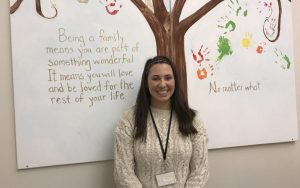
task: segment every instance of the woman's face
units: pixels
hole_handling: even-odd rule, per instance
[[[162,108],[168,108],[170,104],[170,99],[174,92],[175,86],[175,82],[173,72],[171,66],[167,64],[163,63],[161,64],[156,64],[151,67],[149,71],[148,78],[148,86],[151,97],[151,105],[155,107]]]

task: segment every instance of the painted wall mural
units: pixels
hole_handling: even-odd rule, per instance
[[[113,130],[122,111],[134,104],[142,69],[146,60],[153,55],[166,55],[176,63],[185,94],[184,98],[188,99],[191,106],[200,113],[206,125],[210,138],[209,149],[290,141],[298,139],[296,108],[291,9],[291,2],[287,0],[202,0],[196,1],[174,0],[86,0],[58,1],[54,0],[34,1],[10,0],[14,82],[18,168],[25,168],[95,161],[112,159]]]

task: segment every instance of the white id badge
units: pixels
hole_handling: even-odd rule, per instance
[[[176,179],[175,174],[174,172],[169,172],[167,173],[156,175],[156,178],[158,186],[159,187],[167,185],[175,184],[176,183]]]

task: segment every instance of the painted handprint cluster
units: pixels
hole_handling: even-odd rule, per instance
[[[222,30],[222,36],[219,37],[218,46],[218,54],[217,61],[220,62],[224,57],[228,55],[232,55],[231,45],[231,41],[227,35],[232,32],[236,31],[237,27],[238,27],[237,22],[236,20],[240,17],[246,17],[248,14],[247,4],[242,4],[237,0],[230,0],[227,5],[228,11],[229,12],[225,15],[220,17],[217,21],[217,27]]]
[[[215,75],[214,74],[214,67],[211,63],[209,58],[208,57],[210,53],[209,49],[206,47],[205,49],[203,45],[198,49],[200,50],[191,50],[192,56],[194,61],[197,65],[197,75],[198,79],[202,80],[207,78],[207,77]]]
[[[263,33],[267,40],[271,41],[269,42],[274,42],[278,39],[280,32],[280,24],[281,12],[281,8],[280,3],[273,3],[272,0],[267,1],[263,1],[259,0],[258,2],[259,8],[258,6],[259,13],[264,15],[263,32]]]
[[[99,2],[103,4],[107,13],[111,15],[115,15],[119,12],[123,5],[121,4],[120,0],[99,0]]]
[[[114,15],[118,14],[118,13],[122,7],[123,6],[120,1],[121,0],[99,0],[99,1],[105,8],[106,12],[110,15]],[[80,3],[87,3],[90,1],[88,0],[76,0]]]
[[[191,50],[191,54],[195,63],[197,64],[197,78],[200,80],[204,80],[216,74],[219,69],[222,62],[228,62],[223,60],[227,57],[233,55],[238,50],[257,56],[256,63],[266,63],[265,56],[274,57],[274,63],[283,69],[286,70],[290,69],[292,63],[287,55],[274,44],[278,38],[280,31],[280,25],[281,5],[279,0],[256,0],[256,2],[251,1],[251,6],[247,6],[250,0],[230,0],[225,2],[227,3],[225,14],[221,16],[217,20],[217,28],[220,32],[215,49],[211,54],[212,47],[211,51],[202,44],[198,49],[196,48]],[[256,15],[262,19],[257,21],[258,27],[261,25],[262,28],[261,33],[250,30],[244,29],[248,15],[258,14]],[[259,11],[255,13],[255,9]],[[217,57],[207,57],[210,56],[216,56]],[[234,42],[239,40],[239,43]]]

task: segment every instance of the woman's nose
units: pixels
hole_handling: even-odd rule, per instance
[[[162,78],[159,84],[160,87],[165,87],[166,85],[166,81],[163,79]]]

